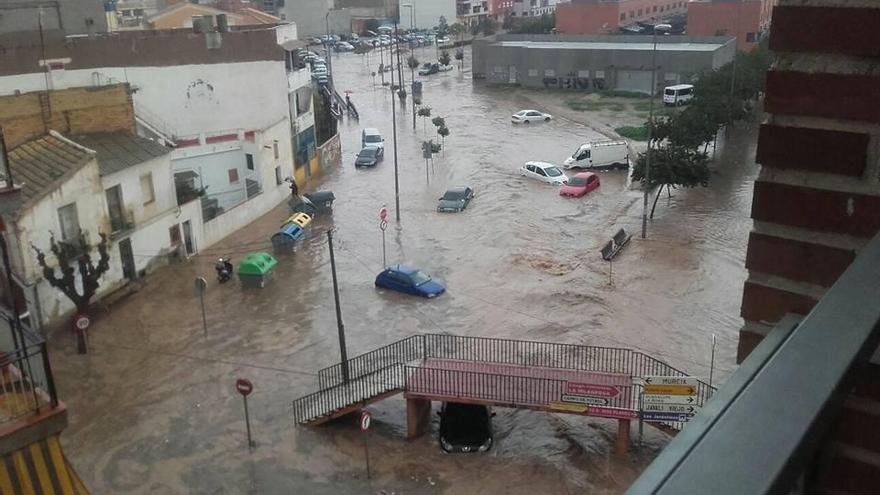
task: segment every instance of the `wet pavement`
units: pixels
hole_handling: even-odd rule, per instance
[[[583,142],[600,136],[588,126],[562,116],[549,123],[514,127],[508,116],[541,100],[541,93],[485,87],[458,70],[424,77],[424,103],[446,119],[451,134],[427,175],[420,144],[425,135],[421,118],[413,131],[411,107],[397,113],[401,220],[395,221],[391,95],[372,83],[364,57],[347,53],[333,59],[337,90],[350,92],[362,118],[341,123],[344,163],[311,186],[334,191],[337,198],[332,216],[319,217],[297,253],[280,257],[276,278],[265,290],[243,290],[235,283],[218,285],[213,278],[213,263],[220,254],[238,260],[246,253],[270,249],[269,237],[288,214],[284,205],[186,263],[170,266],[147,278],[145,288],[99,316],[91,331],[91,354],[77,357],[70,334],[53,336],[53,363],[60,395],[69,405],[71,424],[62,437],[67,454],[94,493],[261,493],[583,493],[621,493],[666,441],[666,436],[647,427],[644,447],[626,461],[610,455],[616,421],[501,409],[495,419],[496,445],[487,455],[443,455],[432,436],[406,442],[403,399],[395,398],[374,405],[374,427],[368,438],[374,479],[365,478],[362,436],[350,422],[314,429],[295,427],[290,414],[290,400],[317,389],[315,371],[339,360],[326,230],[332,226],[349,356],[355,355],[416,333],[435,332],[636,348],[695,376],[708,377],[711,334],[718,336],[714,381],[723,381],[734,368],[739,313],[752,186],[758,168],[754,164],[755,128],[742,124],[722,141],[710,187],[662,194],[647,240],[640,240],[641,195],[625,188],[625,172],[602,172],[602,187],[581,199],[563,199],[556,188],[520,177],[518,170],[525,160],[561,161]],[[382,267],[382,245],[377,213],[383,203],[388,206],[387,262],[408,261],[447,283],[448,293],[431,301],[375,290],[372,280]],[[354,169],[362,127],[379,127],[386,139],[385,160],[373,169]],[[470,185],[477,196],[464,213],[442,215],[435,212],[437,199],[449,185]],[[237,377],[247,377],[256,385],[249,404],[257,448],[247,449],[241,399],[232,386]],[[636,234],[613,265],[613,284],[598,249],[621,227]],[[197,275],[208,278],[206,338],[192,282]],[[421,48],[416,55],[426,62],[433,51]]]

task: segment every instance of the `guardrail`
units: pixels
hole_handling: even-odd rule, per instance
[[[623,348],[592,346],[442,334],[423,334],[410,337],[349,359],[349,385],[344,384],[341,362],[318,371],[319,391],[296,401],[294,407],[313,407],[302,405],[319,400],[337,410],[337,401],[347,397],[356,403],[370,397],[359,397],[352,390],[373,391],[377,382],[389,383],[388,375],[394,377],[393,383],[402,390],[409,385],[399,377],[411,368],[433,369],[429,360],[433,359],[545,368],[550,369],[623,375],[633,382],[629,390],[608,401],[608,407],[635,409],[643,385],[638,379],[649,375],[672,376],[688,376],[684,372],[641,352]],[[523,377],[506,375],[510,380],[500,384],[508,388],[524,380],[543,390],[556,389],[554,401],[558,401],[562,389],[554,388],[559,380],[548,378]],[[491,373],[443,368],[433,371],[454,382],[465,380],[488,380],[479,376],[496,376]],[[696,406],[703,406],[712,395],[714,388],[701,381],[697,385]],[[663,423],[673,428],[681,429],[685,423]],[[366,390],[358,382],[362,380],[370,384]],[[323,391],[333,398],[319,396]],[[402,371],[388,372],[395,367]],[[515,402],[510,398],[497,400]],[[542,404],[546,407],[551,401]]]
[[[857,258],[803,320],[787,317],[779,322],[720,389],[691,426],[676,437],[626,492],[633,495],[655,494],[694,495],[710,492],[715,495],[786,493],[812,493],[817,488],[808,484],[816,482],[815,473],[829,472],[826,456],[817,454],[843,408],[854,382],[855,371],[866,364],[880,343],[880,308],[877,298],[880,275],[880,238],[879,234],[862,250]],[[856,485],[865,493],[877,492],[871,480],[863,477]],[[849,476],[842,471],[834,476]],[[800,486],[805,479],[809,486]]]

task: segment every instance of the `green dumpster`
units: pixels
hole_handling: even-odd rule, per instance
[[[261,252],[248,255],[240,262],[238,269],[239,278],[243,287],[248,288],[263,288],[268,282],[273,277],[277,263],[276,259],[268,253]]]

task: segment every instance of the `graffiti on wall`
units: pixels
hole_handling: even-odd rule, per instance
[[[606,88],[606,83],[604,78],[598,78],[578,77],[573,71],[564,76],[554,77],[543,77],[543,86],[548,89],[597,90],[602,90]]]

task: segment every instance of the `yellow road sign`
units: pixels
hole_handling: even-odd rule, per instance
[[[550,405],[550,409],[555,410],[581,413],[586,412],[588,408],[586,405],[578,404],[567,403],[557,402],[551,402]]]
[[[692,395],[696,395],[696,388],[688,385],[646,385],[644,388],[643,393],[647,395]]]

